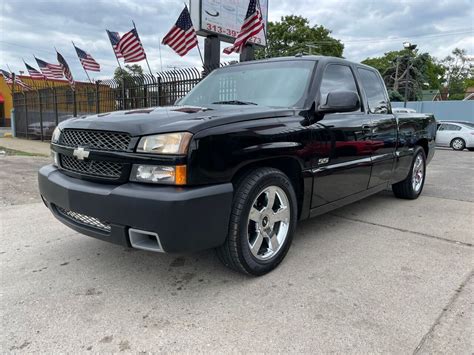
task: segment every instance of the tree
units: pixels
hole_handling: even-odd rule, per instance
[[[344,46],[341,41],[337,40],[330,36],[331,31],[320,25],[310,26],[309,20],[301,16],[291,15],[282,17],[280,22],[269,22],[267,30],[267,47],[256,50],[256,58],[260,59],[272,57],[293,56],[299,53],[319,55],[325,55],[338,57],[342,57]]]
[[[446,86],[448,93],[448,99],[453,100],[462,100],[464,97],[466,82],[467,82],[474,77],[474,71],[472,65],[467,57],[465,49],[457,48],[453,50],[452,55],[446,57],[441,62],[445,69],[445,74]]]
[[[443,80],[444,68],[431,56],[427,53],[418,54],[418,52],[406,49],[398,51],[393,51],[385,53],[383,57],[368,58],[362,62],[377,69],[381,74],[389,91],[391,91],[391,96],[395,101],[405,97],[405,86],[408,80],[408,92],[407,94],[408,100],[418,100],[422,98],[422,89],[440,90],[442,86]]]
[[[143,74],[143,69],[140,65],[134,64],[132,65],[125,65],[125,69],[118,67],[116,69],[114,73],[114,79],[118,82],[120,83],[124,80],[130,80],[135,76],[142,76]]]

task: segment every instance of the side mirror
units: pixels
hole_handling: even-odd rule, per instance
[[[328,93],[326,101],[324,105],[318,107],[318,113],[324,114],[331,113],[339,113],[356,111],[360,109],[361,105],[359,96],[356,92],[350,91],[333,91]]]

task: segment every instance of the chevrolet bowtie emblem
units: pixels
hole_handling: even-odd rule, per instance
[[[73,155],[79,160],[84,160],[84,159],[89,157],[90,152],[81,147],[78,147],[78,148],[74,150]]]

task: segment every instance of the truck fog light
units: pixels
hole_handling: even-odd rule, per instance
[[[186,185],[186,165],[174,166],[143,165],[134,164],[132,168],[130,179],[131,181],[151,183],[162,184]]]
[[[59,167],[59,156],[57,152],[53,151],[51,151],[51,157],[53,166]]]

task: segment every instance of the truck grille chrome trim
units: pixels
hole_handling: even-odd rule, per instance
[[[93,160],[79,160],[74,157],[69,156],[60,154],[60,167],[65,170],[77,173],[83,174],[114,179],[119,179],[121,176],[123,168],[123,164],[114,162],[107,161]]]
[[[77,148],[78,147],[85,147],[96,150],[113,151],[128,151],[129,145],[132,137],[127,133],[102,131],[70,129],[65,129],[61,132],[58,144],[65,146]]]
[[[67,219],[72,220],[73,222],[104,231],[110,233],[112,227],[106,222],[102,221],[97,218],[85,215],[56,206],[55,206],[58,213]]]

